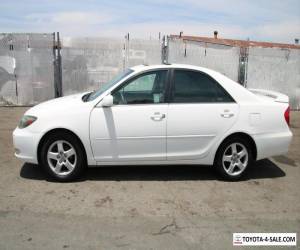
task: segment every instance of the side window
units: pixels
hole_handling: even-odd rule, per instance
[[[208,76],[204,74],[198,72],[185,70],[175,70],[174,77],[174,81],[172,93],[172,103],[200,103],[223,102],[233,102],[233,99],[231,97],[218,83]]]
[[[161,71],[148,72],[136,77],[128,82],[116,91],[113,94],[114,104],[132,104],[163,103],[165,100],[165,88],[167,72],[166,70],[159,70]]]
[[[126,86],[124,87],[124,91],[126,92],[133,91],[131,92],[146,91],[151,91],[153,88],[155,80],[156,74],[155,73],[151,74],[145,75],[135,80]]]

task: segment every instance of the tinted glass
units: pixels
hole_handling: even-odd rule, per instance
[[[233,100],[225,90],[214,80],[210,77],[204,74],[197,72],[193,71],[179,70],[175,70],[174,77],[174,84],[172,94],[172,103],[190,103],[225,102],[233,102]]]
[[[114,104],[132,104],[163,103],[165,100],[165,87],[166,81],[167,71],[157,71],[145,73],[131,80],[120,89],[113,93]]]

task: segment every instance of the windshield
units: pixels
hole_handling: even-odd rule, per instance
[[[86,101],[91,101],[95,99],[111,87],[127,76],[133,72],[134,71],[130,69],[126,69],[125,71],[119,74],[110,81],[106,83],[99,89],[95,91],[90,93],[86,99]]]

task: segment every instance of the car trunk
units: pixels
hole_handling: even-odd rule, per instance
[[[288,96],[278,92],[268,90],[260,89],[247,89],[250,91],[258,96],[259,96],[267,100],[273,101],[281,103],[289,103],[289,98]]]

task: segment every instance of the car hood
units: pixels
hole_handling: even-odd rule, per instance
[[[73,110],[77,108],[79,106],[81,106],[85,104],[85,102],[83,102],[82,98],[84,94],[89,93],[87,92],[83,92],[85,93],[76,94],[58,98],[53,99],[39,104],[35,106],[28,110],[25,114],[28,115],[34,115],[49,114],[52,112],[58,113],[61,111],[69,110]]]

